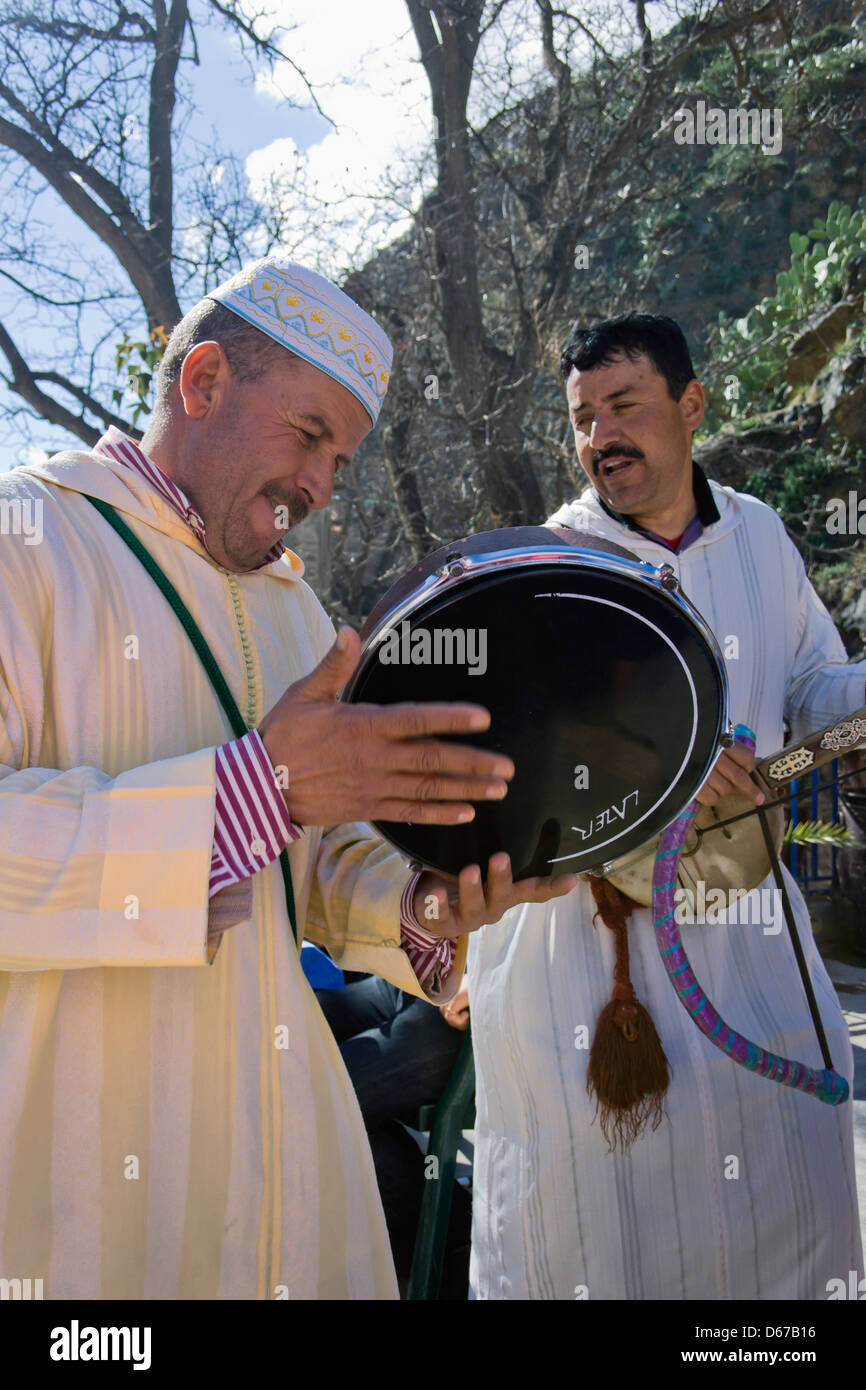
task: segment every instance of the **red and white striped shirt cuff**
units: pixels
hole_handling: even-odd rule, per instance
[[[304,831],[292,822],[260,734],[254,729],[238,740],[228,742],[216,749],[216,786],[214,831],[209,888],[209,899],[228,886],[239,883],[278,858],[283,846],[300,838]],[[418,923],[413,910],[414,892],[421,875],[416,873],[408,882],[402,896],[400,910],[401,944],[421,985],[430,980],[434,991],[439,992],[453,965],[455,942],[432,933]]]
[[[304,831],[292,822],[270,761],[258,730],[254,729],[240,739],[226,743],[216,749],[216,790],[213,845],[209,889],[209,898],[224,888],[251,876],[276,859],[287,844],[300,838]]]
[[[431,984],[434,992],[439,992],[453,965],[455,944],[453,940],[435,935],[419,924],[413,909],[414,893],[421,875],[417,873],[409,880],[401,900],[401,947],[407,955],[418,980],[422,985],[432,976]]]

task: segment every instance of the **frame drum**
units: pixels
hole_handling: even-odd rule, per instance
[[[415,565],[379,601],[362,630],[362,659],[341,697],[349,702],[473,702],[489,708],[492,724],[486,733],[465,736],[460,740],[508,754],[517,769],[503,802],[477,803],[475,820],[459,827],[377,822],[381,835],[410,859],[452,878],[468,863],[486,864],[493,852],[508,851],[515,879],[567,872],[598,872],[661,832],[685,807],[706,778],[720,750],[727,723],[727,687],[723,659],[710,630],[680,590],[672,569],[648,565],[603,538],[564,529],[521,527],[480,533],[443,547]]]

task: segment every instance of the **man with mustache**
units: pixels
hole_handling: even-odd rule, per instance
[[[626,924],[631,983],[654,1022],[671,1074],[657,1128],[624,1112],[626,1141],[610,1152],[586,1084],[589,1053],[575,1041],[585,1028],[591,1033],[611,994],[616,945],[584,880],[566,898],[513,909],[494,931],[484,928],[472,938],[467,965],[478,1081],[471,1284],[477,1298],[702,1299],[824,1299],[852,1269],[863,1275],[853,1156],[852,1106],[833,1108],[737,1066],[699,1032],[677,999],[657,950],[649,909],[634,909]],[[663,315],[627,314],[586,329],[575,326],[563,350],[561,368],[578,458],[590,487],[548,521],[615,541],[646,562],[672,565],[686,593],[729,653],[730,716],[755,731],[761,757],[782,746],[785,723],[800,738],[863,705],[866,662],[848,665],[843,646],[778,515],[755,498],[708,481],[692,457],[692,439],[704,412],[704,395],[679,326]],[[701,924],[683,928],[684,943],[698,979],[733,1026],[772,1050],[823,1066],[789,937],[754,926]],[[804,900],[789,875],[787,883],[835,1066],[851,1083],[854,1065],[844,1018],[814,941]],[[721,755],[698,798],[707,805],[736,788],[757,804],[763,798],[747,775],[755,757],[736,746]]]
[[[392,347],[376,323],[333,284],[277,255],[246,269],[195,306],[173,332],[159,371],[155,412],[140,444],[111,428],[93,447],[18,469],[0,480],[2,495],[31,501],[43,514],[43,546],[5,536],[0,555],[0,983],[0,1278],[41,1280],[45,1299],[280,1299],[397,1297],[393,1266],[364,1123],[334,1040],[301,970],[294,928],[328,948],[346,969],[380,974],[406,991],[443,1004],[459,989],[467,934],[528,895],[543,900],[571,883],[512,882],[508,863],[467,867],[432,936],[412,912],[439,884],[418,876],[363,823],[376,818],[452,824],[473,818],[472,802],[506,794],[510,760],[439,738],[487,728],[489,714],[473,705],[346,706],[335,697],[358,663],[359,638],[347,627],[337,636],[284,538],[309,510],[327,506],[335,477],[376,422],[388,381]]]

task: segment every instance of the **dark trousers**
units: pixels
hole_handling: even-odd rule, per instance
[[[333,1032],[356,1092],[371,1146],[398,1279],[403,1285],[408,1280],[425,1182],[423,1154],[399,1121],[414,1127],[419,1107],[438,1103],[466,1035],[446,1023],[435,1006],[376,977],[348,976],[345,989],[317,991],[317,998]],[[467,1299],[472,1204],[468,1193],[455,1182],[441,1293],[443,1299]]]

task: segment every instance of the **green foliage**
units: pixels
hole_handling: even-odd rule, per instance
[[[126,371],[126,385],[113,390],[112,397],[116,406],[121,407],[125,398],[131,397],[134,402],[129,418],[131,425],[135,427],[141,414],[150,414],[151,408],[146,399],[150,393],[155,373],[166,347],[168,336],[161,326],[154,329],[147,341],[132,341],[125,335],[116,348],[115,361],[118,372]]]
[[[834,591],[847,591],[854,576],[860,573],[856,562],[857,536],[849,534],[846,526],[842,531],[828,530],[828,498],[847,499],[849,488],[861,493],[866,471],[866,454],[855,448],[833,450],[806,442],[781,454],[770,466],[752,471],[742,484],[743,490],[765,501],[779,513],[800,549],[808,568],[818,565],[825,581],[833,581]],[[822,596],[830,607],[836,621],[840,621],[837,606],[829,602],[828,594],[822,589]],[[833,559],[834,552],[844,553],[844,559]],[[857,592],[862,586],[862,577],[856,584]],[[846,603],[857,597],[849,594]]]
[[[851,41],[851,31],[836,25],[831,24],[813,34],[801,36],[797,42],[801,53],[820,54],[830,51],[844,49]]]
[[[837,95],[850,83],[856,83],[862,80],[864,63],[862,41],[856,39],[829,46],[820,52],[808,55],[802,63],[795,100],[809,108],[827,100],[828,96]]]
[[[793,457],[786,456],[783,467],[757,470],[749,476],[747,490],[770,505],[787,519],[810,510],[824,510],[824,500],[829,478],[834,470],[828,464],[826,452],[806,443]]]
[[[846,847],[863,847],[862,842],[855,838],[850,829],[839,822],[830,823],[821,821],[816,822],[802,821],[795,824],[789,823],[785,830],[784,839],[785,843],[828,845],[835,848]]]
[[[828,102],[842,100],[856,89],[866,73],[866,57],[863,42],[855,30],[831,26],[798,42],[798,58],[795,64],[787,46],[742,51],[736,64],[727,45],[704,55],[704,61],[680,81],[699,82],[703,93],[712,93],[712,105],[724,108],[766,106],[778,107],[783,113],[784,131],[796,130],[805,113]],[[750,165],[758,164],[764,173],[774,164],[783,165],[783,157],[768,158],[753,147],[723,144],[709,151],[705,188],[723,188],[741,178]],[[751,94],[762,93],[760,102]]]
[[[706,427],[709,431],[719,429],[724,421],[782,407],[791,393],[782,372],[790,347],[814,318],[827,311],[843,294],[848,268],[853,258],[866,252],[866,199],[861,199],[855,210],[835,200],[807,233],[791,232],[789,239],[791,254],[789,266],[777,275],[775,292],[755,305],[743,318],[732,320],[721,312],[709,343],[708,365],[703,376],[709,399]],[[736,380],[736,392],[731,391],[731,378]]]

